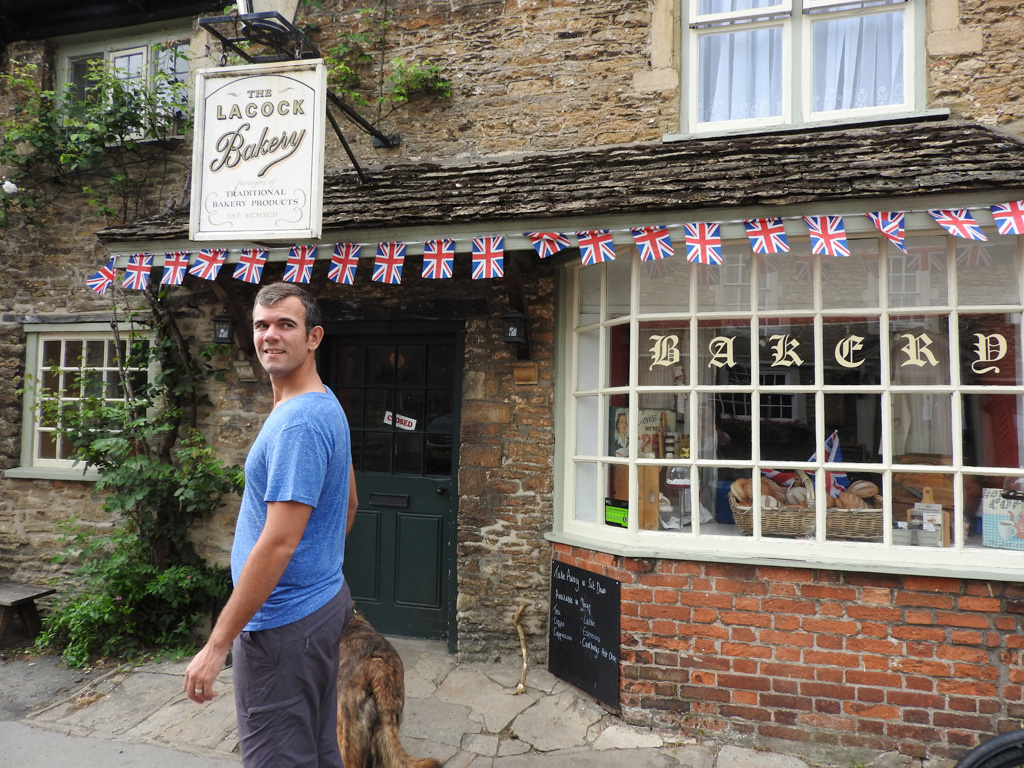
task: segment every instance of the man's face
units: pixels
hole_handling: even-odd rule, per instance
[[[256,305],[253,310],[254,343],[260,363],[271,376],[287,374],[295,370],[312,357],[320,339],[319,327],[307,335],[305,327],[306,313],[300,298],[289,296],[269,306]]]

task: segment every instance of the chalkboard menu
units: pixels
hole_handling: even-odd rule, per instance
[[[620,623],[620,582],[564,563],[553,562],[551,580],[551,606],[549,648],[549,672],[587,692],[611,707],[618,709],[618,698]]]

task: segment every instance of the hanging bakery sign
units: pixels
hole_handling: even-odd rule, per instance
[[[326,72],[322,60],[296,61],[198,70],[196,74],[196,107],[189,237],[194,240],[250,240],[316,238],[321,235],[323,184]]]

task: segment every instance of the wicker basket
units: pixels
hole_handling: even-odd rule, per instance
[[[883,496],[875,496],[873,508],[851,509],[831,508],[826,511],[826,539],[869,540],[881,541],[883,534]],[[810,538],[815,536],[816,512],[813,503],[813,482],[807,479],[805,483],[809,489],[809,507],[784,506],[777,508],[761,508],[761,535],[772,536]],[[743,535],[751,535],[754,527],[753,507],[749,500],[739,499],[730,491],[729,502],[735,522]]]

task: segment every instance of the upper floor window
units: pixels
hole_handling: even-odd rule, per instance
[[[686,92],[689,96],[686,122],[689,132],[738,129],[907,113],[915,109],[914,66],[919,46],[913,12],[918,0],[686,0]]]
[[[187,86],[189,78],[189,47],[186,29],[160,30],[156,32],[81,42],[67,42],[58,47],[57,85],[60,92],[76,102],[85,102],[91,98],[95,88],[94,69],[103,64],[130,91],[138,93],[148,90],[154,90],[173,105],[171,118],[179,118],[187,106],[187,90],[183,86]]]

